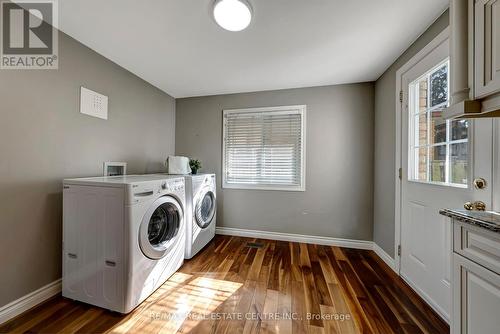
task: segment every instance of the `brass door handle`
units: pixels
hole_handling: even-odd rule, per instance
[[[485,211],[486,209],[486,205],[484,202],[480,201],[476,201],[474,202],[467,202],[464,204],[464,208],[467,210],[472,211]]]

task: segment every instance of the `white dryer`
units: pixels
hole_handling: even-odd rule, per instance
[[[186,194],[186,226],[187,230],[186,237],[185,258],[190,259],[195,255],[213,239],[215,235],[216,223],[216,212],[217,208],[216,197],[216,181],[215,174],[201,174],[197,175],[191,175],[185,176]]]
[[[185,243],[185,193],[184,178],[161,175],[133,175],[126,176],[73,179],[65,179],[63,185],[63,296],[122,313],[130,312],[168,279],[183,264]]]

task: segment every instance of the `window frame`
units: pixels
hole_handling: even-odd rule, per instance
[[[429,138],[431,127],[431,117],[432,113],[448,106],[450,101],[450,57],[442,61],[420,77],[408,84],[409,88],[408,90],[409,94],[408,102],[412,107],[408,107],[408,165],[408,182],[465,189],[469,188],[471,175],[472,137],[472,123],[469,119],[468,135],[467,139],[452,140],[451,135],[451,122],[454,120],[446,120],[446,140],[439,143],[429,144]],[[418,84],[423,78],[427,77],[428,85],[430,85],[430,76],[446,64],[448,68],[447,75],[448,84],[447,101],[436,105],[427,107],[425,111],[412,112],[412,108],[414,108],[420,96],[415,96],[415,86],[418,90]],[[468,153],[467,184],[457,183],[450,182],[450,154],[452,144],[468,143]],[[430,180],[430,150],[435,147],[440,147],[442,146],[446,147],[445,179],[449,182],[434,181]],[[419,180],[416,175],[418,160],[415,155],[416,150],[424,148],[427,150],[426,156],[427,158],[427,180]],[[426,132],[427,139],[425,145],[420,145],[416,143],[416,117],[420,115],[426,115],[427,131]],[[430,106],[430,92],[427,97]]]
[[[222,126],[223,130],[222,135],[222,189],[228,189],[253,190],[288,191],[297,192],[304,192],[306,189],[306,125],[307,105],[292,105],[290,106],[258,107],[258,108],[231,109],[224,109],[222,117]],[[256,113],[263,114],[267,113],[278,114],[291,114],[290,110],[294,110],[296,113],[301,115],[301,153],[300,151],[301,163],[300,184],[297,186],[287,186],[268,184],[255,184],[233,183],[228,183],[226,180],[226,130],[226,115],[230,114],[247,113]]]

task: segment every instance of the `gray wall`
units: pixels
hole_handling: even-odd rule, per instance
[[[60,70],[0,70],[0,264],[2,269],[0,277],[0,306],[27,294],[61,277],[61,257],[62,193],[61,180],[66,177],[101,175],[103,161],[128,161],[131,174],[162,171],[162,163],[166,156],[174,152],[175,110],[174,99],[65,35],[60,33]],[[82,85],[109,96],[109,121],[100,120],[79,113],[79,89]]]
[[[218,226],[352,239],[372,240],[373,186],[374,87],[372,83],[355,84],[261,92],[180,99],[176,99],[176,153],[201,159],[203,166],[202,172],[216,172],[218,180]],[[291,105],[307,104],[306,192],[295,192],[221,189],[222,109]]]
[[[395,199],[395,144],[396,140],[395,123],[396,79],[396,72],[401,67],[430,42],[450,24],[447,10],[412,46],[408,48],[388,70],[376,81],[375,88],[375,157],[374,211],[374,241],[390,255],[394,257]]]

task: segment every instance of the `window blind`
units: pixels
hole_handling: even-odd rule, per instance
[[[303,187],[303,183],[304,115],[305,107],[280,107],[224,111],[224,182],[226,186],[239,185],[243,188],[255,186],[265,188],[287,188],[291,190],[299,190]]]

